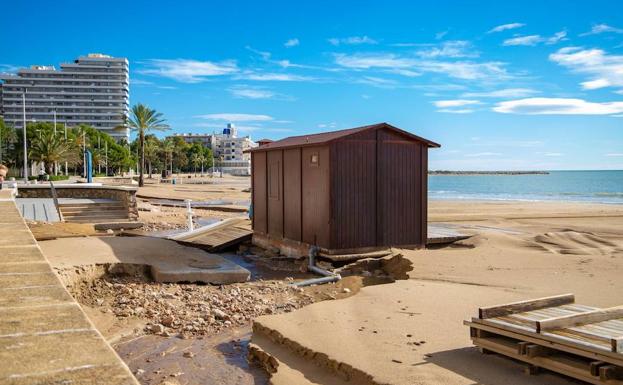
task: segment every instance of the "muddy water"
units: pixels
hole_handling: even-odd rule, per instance
[[[259,367],[249,365],[246,359],[247,348],[251,334],[250,326],[245,328],[235,329],[211,337],[182,339],[177,337],[164,337],[153,335],[147,335],[120,342],[113,347],[143,385],[159,385],[166,381],[183,385],[209,385],[213,384],[226,385],[262,385],[268,383],[268,374]]]

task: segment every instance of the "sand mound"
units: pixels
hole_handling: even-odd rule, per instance
[[[623,245],[619,243],[588,232],[580,232],[569,230],[556,232],[550,232],[539,235],[537,235],[531,245],[556,254],[587,255],[611,255],[623,252]]]

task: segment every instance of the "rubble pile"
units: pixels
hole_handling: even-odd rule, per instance
[[[146,320],[145,333],[167,336],[177,334],[188,336],[215,334],[229,327],[245,325],[259,315],[289,312],[314,302],[312,296],[299,289],[289,286],[290,281],[259,281],[225,286],[164,284],[138,281],[123,277],[111,277],[92,281],[89,286],[81,288],[81,293],[75,296],[84,304],[99,308],[104,312],[113,313],[117,318],[136,317]]]

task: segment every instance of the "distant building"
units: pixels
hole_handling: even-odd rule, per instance
[[[199,143],[211,149],[214,155],[217,169],[227,174],[236,175],[250,175],[251,171],[251,158],[249,153],[245,153],[246,150],[256,147],[258,145],[252,141],[249,136],[238,137],[237,133],[237,129],[234,124],[228,124],[220,134],[215,133],[211,134],[174,134],[173,137],[181,137],[187,144]]]
[[[26,122],[40,121],[52,122],[55,114],[57,123],[64,123],[71,127],[81,124],[87,124],[118,139],[129,139],[129,133],[127,129],[118,130],[114,129],[123,125],[129,113],[129,64],[127,59],[98,54],[90,54],[78,58],[71,63],[62,63],[59,71],[53,66],[32,66],[28,69],[21,69],[15,74],[0,74],[0,78],[3,82],[0,86],[0,113],[6,122],[18,128],[23,126],[23,96],[25,90]]]

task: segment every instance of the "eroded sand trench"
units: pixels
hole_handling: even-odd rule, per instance
[[[344,279],[336,284],[298,288],[292,288],[290,275],[297,276],[298,264],[293,263],[289,271],[280,260],[280,271],[272,273],[273,279],[257,279],[243,283],[223,285],[213,285],[182,283],[174,284],[153,282],[150,265],[126,263],[107,263],[56,268],[57,272],[71,293],[83,307],[91,320],[113,346],[142,384],[257,384],[268,383],[269,375],[261,365],[249,364],[247,360],[252,321],[260,316],[287,313],[319,301],[345,298],[355,294],[364,286],[392,282],[394,278],[405,278],[412,265],[401,257],[386,261],[365,261],[343,267]]]

